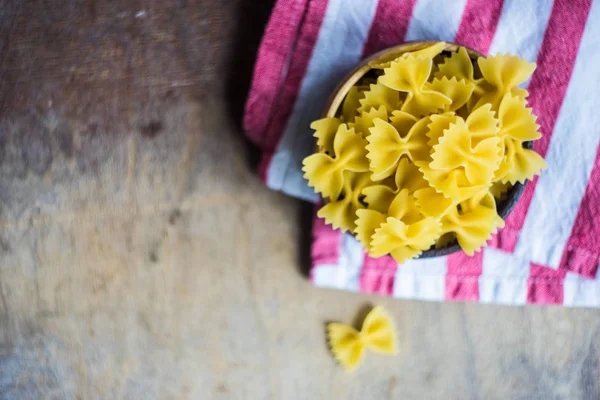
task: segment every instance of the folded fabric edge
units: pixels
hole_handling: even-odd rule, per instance
[[[311,279],[314,285],[321,288],[342,290],[407,299],[430,301],[452,301],[490,303],[504,305],[561,305],[571,307],[586,307],[595,308],[600,307],[600,281],[583,278],[575,274],[568,274],[566,279],[546,277],[490,277],[458,275],[406,273],[387,270],[368,270],[360,272],[360,285],[356,286],[352,281],[357,278],[350,276],[344,268],[334,264],[317,264],[311,271]],[[475,295],[472,286],[480,285],[479,295]]]
[[[279,91],[286,76],[289,62],[295,51],[297,39],[300,34],[303,16],[306,11],[308,0],[278,0],[275,5],[270,17],[259,47],[250,88],[246,102],[243,123],[244,130],[249,138],[256,144],[260,146],[274,108]]]

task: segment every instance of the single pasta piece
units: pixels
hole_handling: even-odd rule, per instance
[[[369,111],[373,108],[378,108],[381,106],[385,106],[387,110],[395,110],[400,108],[401,104],[399,93],[378,82],[377,84],[370,84],[368,90],[366,90],[362,93],[364,97],[359,99],[360,106],[357,111],[360,113],[364,111]]]
[[[501,160],[500,138],[496,137],[491,137],[480,141],[474,146],[467,124],[462,118],[458,118],[456,123],[450,125],[450,128],[445,131],[443,137],[439,139],[439,143],[433,147],[433,151],[431,155],[432,161],[424,171],[425,177],[435,189],[456,201],[465,200],[465,196],[459,189],[464,188],[468,189],[483,186],[490,186],[492,177]]]
[[[481,105],[489,103],[495,111],[497,110],[500,102],[506,93],[512,93],[516,95],[521,95],[524,93],[516,87],[527,80],[534,72],[536,65],[521,59],[517,56],[499,54],[491,57],[477,59],[484,80],[491,85],[492,89],[480,97],[475,108]]]
[[[521,141],[531,141],[539,139],[542,135],[539,131],[539,126],[536,122],[537,117],[532,114],[532,109],[527,107],[525,99],[506,93],[500,104],[498,112],[500,128],[498,134],[501,138],[509,138]]]
[[[427,136],[429,139],[427,143],[431,148],[430,152],[433,151],[433,146],[437,145],[440,139],[443,135],[444,131],[450,127],[450,124],[454,124],[457,120],[457,116],[452,112],[444,112],[446,113],[432,115],[429,117],[431,122],[427,125]]]
[[[434,44],[426,47],[422,49],[404,53],[400,56],[405,58],[409,56],[417,57],[421,56],[425,58],[429,58],[432,59],[441,53],[445,49],[446,43],[444,42],[438,42]],[[389,68],[391,64],[394,60],[382,63],[376,63],[371,66],[375,69],[382,69]]]
[[[431,187],[425,187],[414,192],[415,201],[420,213],[425,216],[438,218],[444,216],[456,203],[451,199],[446,197]]]
[[[441,93],[451,99],[451,103],[446,105],[443,109],[445,111],[449,111],[454,112],[466,104],[473,92],[475,85],[471,82],[465,79],[459,80],[455,77],[449,79],[445,76],[440,79],[436,78],[431,82],[424,85],[425,89]]]
[[[371,248],[371,239],[374,234],[376,229],[380,228],[386,219],[386,214],[370,209],[360,209],[356,211],[357,219],[355,222],[356,226],[355,231],[356,237],[368,252]]]
[[[442,228],[443,234],[453,233],[462,249],[467,255],[473,255],[475,251],[479,251],[498,229],[504,226],[504,221],[497,215],[495,201],[493,196],[486,190],[480,192],[468,200],[453,208],[442,217]]]
[[[362,359],[366,348],[379,353],[391,355],[397,354],[397,334],[392,319],[380,306],[376,306],[369,313],[363,322],[361,330],[358,331],[350,326],[340,323],[328,323],[327,330],[328,341],[333,355],[338,362],[348,371],[353,370]]]
[[[368,171],[368,161],[365,156],[366,154],[366,142],[361,135],[355,133],[353,128],[348,129],[343,123],[339,127],[334,139],[333,147],[334,149],[332,156],[320,153],[314,154],[307,157],[303,160],[303,166],[304,176],[312,187],[319,193],[326,197],[337,199],[341,192],[343,186],[344,170],[355,172],[364,172]]]
[[[335,135],[338,129],[342,122],[336,118],[324,118],[319,120],[314,121],[310,126],[315,132],[313,136],[317,138],[317,145],[320,151],[325,152],[330,155],[334,153],[334,149],[333,144]]]
[[[390,67],[384,70],[384,75],[379,78],[380,83],[394,90],[407,93],[407,97],[401,109],[401,110],[418,117],[424,116],[441,109],[451,104],[452,99],[439,92],[428,89],[425,85],[432,69],[432,59],[421,56],[416,57],[409,55],[410,56],[400,58],[391,63]]]
[[[370,179],[369,173],[357,173],[344,170],[343,191],[342,189],[343,196],[337,200],[328,202],[318,211],[317,216],[325,219],[326,223],[331,225],[335,229],[340,229],[345,232],[348,231],[352,232],[355,228],[356,212],[361,209],[365,208],[360,201],[361,192],[364,188],[372,183]]]
[[[524,148],[522,142],[508,138],[504,140],[505,147],[504,156],[500,165],[495,174],[495,178],[503,183],[509,183],[513,185],[517,182],[523,183],[527,180],[531,180],[535,175],[539,175],[541,170],[546,169],[547,165],[544,159],[536,152],[532,150]]]
[[[438,219],[430,217],[425,217],[419,212],[413,196],[409,195],[408,190],[404,188],[396,197],[390,206],[386,222],[382,224],[380,228],[376,229],[371,242],[371,253],[375,258],[389,253],[397,262],[402,263],[406,260],[415,257],[432,246],[441,233],[441,225]]]
[[[382,180],[394,174],[401,157],[405,155],[414,162],[426,160],[429,156],[429,148],[426,143],[427,125],[429,121],[428,116],[413,125],[405,136],[401,135],[393,125],[381,119],[374,119],[374,125],[370,130],[371,134],[367,138],[369,143],[366,148],[368,152],[366,156],[369,160],[370,169],[373,173],[372,180],[377,181]]]
[[[365,138],[370,135],[369,128],[374,127],[374,119],[388,120],[387,110],[385,106],[380,106],[377,108],[373,107],[368,111],[362,111],[359,116],[355,118],[354,128],[356,132],[361,134]]]

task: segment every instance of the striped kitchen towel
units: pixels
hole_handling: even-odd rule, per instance
[[[309,122],[319,117],[327,98],[340,80],[363,58],[382,49],[407,41],[432,40],[455,42],[488,54],[511,53],[537,63],[537,68],[527,85],[530,92],[529,103],[538,115],[543,137],[536,144],[536,150],[547,159],[548,169],[537,179],[528,183],[523,197],[489,247],[471,258],[459,253],[445,257],[412,261],[399,265],[389,257],[375,259],[365,256],[360,245],[352,236],[335,231],[318,219],[314,222],[311,278],[317,286],[425,300],[463,300],[509,304],[562,304],[566,306],[600,306],[600,278],[597,273],[600,256],[600,86],[600,0],[278,0],[275,6],[260,47],[244,119],[245,131],[263,152],[259,172],[268,187],[315,203],[318,198],[302,177],[301,161],[315,146]]]

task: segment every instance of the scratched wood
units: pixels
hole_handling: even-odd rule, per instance
[[[303,276],[310,207],[263,188],[250,166],[256,155],[240,134],[239,121],[251,71],[251,65],[272,1],[146,0],[101,1],[87,0],[0,0],[0,399],[387,399],[600,399],[600,311],[537,307],[518,308],[469,304],[445,304],[402,301],[313,288]],[[368,304],[384,304],[397,319],[401,353],[395,359],[369,355],[359,370],[349,376],[333,363],[324,341],[324,323],[333,320],[351,322]]]

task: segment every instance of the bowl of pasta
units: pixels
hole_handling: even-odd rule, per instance
[[[470,256],[480,249],[503,224],[523,192],[525,183],[545,168],[545,161],[532,148],[532,143],[541,137],[535,116],[527,104],[527,91],[519,87],[533,72],[536,66],[512,55],[485,56],[473,50],[453,43],[435,42],[410,42],[387,49],[364,60],[343,79],[328,101],[321,118],[311,124],[316,140],[315,152],[303,160],[304,177],[324,201],[317,215],[334,228],[353,234],[372,257],[391,255],[399,264],[409,259],[441,256],[462,250]]]

